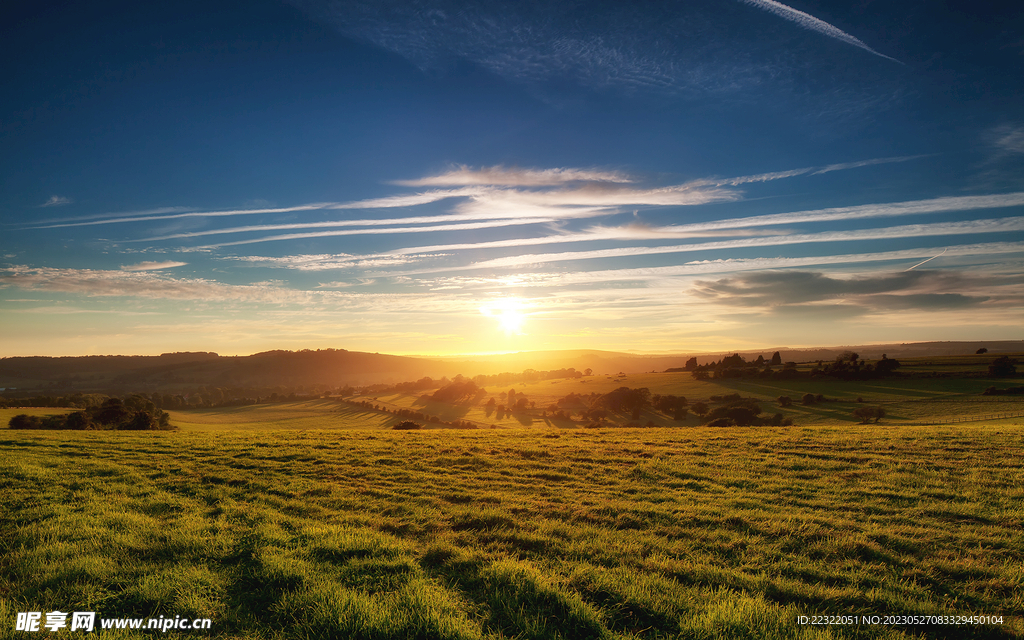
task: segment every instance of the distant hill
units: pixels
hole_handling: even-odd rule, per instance
[[[154,356],[0,357],[0,393],[44,392],[49,393],[159,391],[163,393],[205,386],[234,387],[296,387],[359,385],[412,381],[427,376],[437,379],[462,374],[468,376],[506,372],[519,373],[528,369],[541,371],[573,367],[580,371],[590,368],[597,374],[649,372],[684,366],[687,359],[695,356],[701,365],[737,351],[649,355],[593,350],[548,351],[448,358],[400,356],[333,349],[297,351],[270,351],[247,356],[223,356],[207,352],[168,353]],[[984,347],[992,354],[1024,352],[1024,341],[980,341],[972,342],[933,342],[792,349],[785,347],[738,351],[748,361],[762,354],[766,359],[779,350],[783,360],[801,362],[831,360],[844,351],[854,351],[866,359],[880,359],[883,353],[891,358],[972,354]]]
[[[774,347],[756,350],[726,350],[715,352],[695,352],[672,354],[635,354],[595,350],[537,351],[462,358],[461,372],[468,375],[506,371],[520,371],[527,368],[542,370],[573,367],[579,370],[590,368],[596,373],[635,373],[657,371],[684,366],[689,357],[696,357],[700,365],[719,360],[726,356],[738,353],[748,360],[756,359],[759,354],[769,360],[775,351],[779,351],[783,361],[808,362],[820,360],[833,360],[845,351],[853,351],[866,359],[880,359],[884,354],[891,358],[958,355],[974,354],[979,348],[986,348],[991,354],[1024,352],[1024,340],[1012,341],[932,342],[865,345],[851,345],[809,348]],[[454,361],[456,358],[441,360]]]
[[[0,388],[15,388],[19,391],[40,390],[66,392],[75,391],[100,391],[107,392],[188,389],[203,385],[243,387],[293,387],[319,385],[339,386],[404,381],[430,375],[439,376],[454,372],[450,364],[419,358],[328,349],[313,351],[270,351],[247,356],[220,356],[214,353],[175,353],[156,356],[14,357],[0,359]]]

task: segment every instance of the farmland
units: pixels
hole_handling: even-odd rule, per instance
[[[927,425],[953,411],[985,413],[1022,406],[1019,398],[979,395],[993,381],[980,378],[911,378],[857,382],[697,381],[687,374],[629,374],[511,385],[537,407],[496,421],[484,403],[509,389],[494,389],[465,404],[435,403],[413,393],[171,412],[175,432],[4,431],[0,439],[0,509],[5,514],[0,537],[0,636],[10,634],[17,611],[95,611],[101,616],[209,616],[214,637],[297,638],[873,638],[1020,637],[1024,632],[1024,417],[953,425]],[[645,409],[641,419],[660,428],[622,428],[629,416],[613,416],[607,429],[541,416],[542,408],[568,394],[605,393],[622,385],[687,396],[691,402],[733,392],[794,417],[795,427],[710,428]],[[1002,625],[800,625],[798,616],[830,615],[999,615]],[[359,406],[364,401],[478,423],[479,429],[390,430],[398,415]],[[860,425],[850,414],[858,399],[889,408],[880,424]],[[835,400],[808,406],[770,407],[771,398],[810,392]],[[0,415],[5,423],[16,411],[45,415],[54,409],[5,410]],[[106,637],[133,637],[119,630]]]

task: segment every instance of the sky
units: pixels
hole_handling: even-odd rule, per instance
[[[118,354],[213,351],[224,355],[325,348],[400,354],[443,355],[562,349],[679,353],[942,340],[1024,339],[1024,5],[1009,3],[825,0],[559,1],[335,0],[75,3],[39,0],[5,3],[0,15],[0,356]]]

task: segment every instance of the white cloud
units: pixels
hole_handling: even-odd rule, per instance
[[[275,257],[271,256],[249,256],[229,257],[224,259],[235,261],[252,263],[256,265],[310,272],[357,268],[375,268],[408,264],[422,258],[435,256],[394,255],[387,254],[355,256],[348,254],[307,254]]]
[[[427,268],[413,273],[521,267],[528,265],[567,261],[598,259],[756,247],[816,243],[824,243],[950,235],[1017,232],[1024,231],[1024,216],[1006,218],[930,224],[906,225],[876,229],[865,229],[849,231],[833,231],[811,234],[797,234],[667,246],[656,246],[624,247],[596,250],[510,256],[483,261],[456,267]]]
[[[62,196],[53,195],[44,203],[39,206],[44,207],[50,207],[67,205],[72,203],[72,199]]]
[[[632,178],[620,172],[591,169],[562,168],[538,169],[508,168],[501,166],[486,167],[475,169],[460,164],[454,169],[440,175],[411,180],[395,180],[394,184],[406,186],[467,186],[471,185],[494,186],[553,186],[581,182],[622,183],[634,182]]]
[[[514,288],[527,287],[543,287],[558,288],[616,282],[646,282],[668,280],[697,275],[802,267],[825,267],[834,268],[841,265],[861,265],[869,263],[915,262],[926,256],[934,256],[941,251],[948,259],[974,257],[974,262],[980,261],[986,264],[986,271],[995,272],[988,264],[991,256],[1000,256],[998,260],[1003,261],[1006,254],[1024,254],[1024,242],[1012,243],[983,243],[951,246],[942,248],[933,247],[882,252],[791,257],[734,258],[690,261],[684,264],[654,267],[608,269],[587,271],[518,273],[498,275],[440,277],[422,282],[433,290]]]
[[[689,224],[654,227],[629,226],[616,228],[596,226],[584,232],[560,234],[482,242],[452,243],[402,248],[388,252],[396,254],[442,251],[487,249],[619,239],[648,239],[688,237],[706,237],[726,235],[723,231],[772,226],[917,215],[954,211],[964,211],[1001,208],[1024,205],[1024,192],[997,195],[950,197],[893,203],[883,203],[762,215]]]
[[[541,218],[529,219],[518,220],[502,220],[474,223],[443,225],[423,227],[390,227],[379,229],[342,230],[334,231],[323,231],[277,235],[238,241],[217,243],[208,246],[212,248],[243,245],[266,242],[325,237],[330,237],[360,235],[374,235],[437,232],[444,232],[535,224],[547,222],[556,222],[554,218]]]
[[[315,203],[305,205],[268,209],[250,209],[211,211],[202,212],[192,211],[184,213],[158,214],[151,214],[144,212],[133,214],[74,222],[66,222],[30,227],[34,229],[62,228],[101,225],[130,222],[147,222],[159,220],[190,218],[198,218],[297,212],[330,208],[339,203]],[[176,211],[180,208],[154,209],[158,212],[167,211]]]
[[[147,262],[143,262],[132,265],[125,265],[121,267],[122,270],[127,271],[147,271],[158,270],[182,266],[185,266],[187,263],[175,261],[163,261],[161,262],[149,261]]]
[[[876,51],[855,37],[822,20],[774,0],[740,0],[740,1],[774,14],[787,20],[793,22],[806,29],[814,31],[862,49],[880,57],[902,64],[900,61],[880,53]]]
[[[1016,125],[1003,125],[993,130],[992,136],[994,145],[1001,151],[1007,153],[1024,153],[1024,126]]]

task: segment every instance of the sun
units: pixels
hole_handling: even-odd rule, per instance
[[[507,335],[521,335],[526,314],[523,310],[524,306],[521,301],[515,298],[503,298],[492,302],[484,306],[480,310],[483,315],[497,319],[499,327]]]

